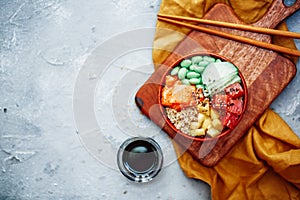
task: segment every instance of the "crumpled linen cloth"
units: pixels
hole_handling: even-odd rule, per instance
[[[215,167],[207,167],[194,160],[192,156],[187,152],[182,153],[179,145],[173,142],[180,166],[187,177],[201,180],[210,185],[212,199],[236,199],[240,200],[247,199],[271,200],[275,199],[284,200],[291,199],[300,200],[300,139],[280,117],[280,116],[269,108],[260,118],[248,131],[245,135]],[[253,23],[262,17],[272,3],[272,0],[249,0],[245,1],[233,0],[224,1],[220,0],[162,0],[159,13],[196,17],[200,18],[216,3],[225,3],[232,7],[237,16],[246,23]],[[153,60],[157,67],[166,59],[169,54],[190,30],[185,28],[158,21],[157,28],[165,28],[174,30],[181,33],[173,35],[157,31],[154,40],[154,47],[158,42],[161,49],[154,48],[153,53]],[[293,40],[279,37],[273,37],[273,43],[292,48],[295,48]],[[287,30],[285,23],[278,25],[278,29]],[[296,61],[296,58],[291,57],[292,61]]]

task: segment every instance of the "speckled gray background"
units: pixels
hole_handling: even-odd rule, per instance
[[[138,28],[155,27],[156,17],[160,4],[160,0],[104,0],[100,1],[68,0],[0,0],[0,171],[0,199],[28,200],[37,199],[148,199],[210,199],[209,186],[202,182],[186,178],[180,169],[176,161],[168,163],[159,175],[150,183],[139,185],[128,181],[116,170],[111,168],[100,162],[89,153],[76,132],[76,126],[73,113],[73,91],[77,76],[89,55],[104,42],[118,34]],[[271,107],[284,118],[296,133],[300,136],[300,75],[298,71],[296,78],[292,82],[275,101]],[[151,63],[151,49],[127,55],[127,59],[117,61],[111,66],[119,66],[130,71],[131,67],[139,63]],[[100,92],[96,97],[96,113],[100,121],[104,120],[102,106],[109,105],[110,100]],[[300,32],[300,13],[299,11],[287,20],[290,31]],[[139,115],[136,108],[129,101],[129,106],[140,127],[149,122]],[[142,80],[150,75],[152,70],[150,66],[134,71],[143,75]],[[108,73],[104,75],[109,83],[110,75],[118,80],[118,74],[112,74]],[[103,127],[110,133],[109,122],[104,122]],[[167,138],[158,138],[162,145],[167,144]],[[299,50],[300,42],[295,41]],[[299,70],[299,61],[296,66]],[[123,139],[115,143],[119,144]]]

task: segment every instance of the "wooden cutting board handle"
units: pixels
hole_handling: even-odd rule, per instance
[[[300,8],[300,0],[296,0],[294,4],[291,6],[289,6],[289,7],[284,4],[284,0],[274,0],[270,7],[264,16],[259,20],[255,23],[252,24],[255,26],[256,26],[268,28],[274,28],[281,22],[292,14],[297,10]]]

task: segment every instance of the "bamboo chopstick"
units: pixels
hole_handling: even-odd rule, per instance
[[[235,29],[248,31],[265,34],[281,36],[293,38],[300,39],[300,33],[291,32],[287,31],[278,30],[267,28],[251,26],[252,25],[238,24],[232,23],[219,21],[203,19],[194,18],[190,17],[179,16],[162,14],[158,14],[158,17],[162,17],[172,19],[179,20],[183,20],[187,21],[200,23],[202,24],[211,25],[229,28]]]
[[[196,25],[189,24],[187,23],[174,20],[163,17],[158,16],[159,20],[174,24],[183,26],[189,28],[218,36],[229,39],[248,44],[252,45],[266,49],[271,50],[278,52],[287,54],[300,57],[300,51],[293,49],[291,49],[284,47],[272,44],[259,41],[245,37],[236,35],[234,35],[220,31],[203,27]]]

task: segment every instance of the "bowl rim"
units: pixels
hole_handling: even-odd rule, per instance
[[[158,98],[158,102],[160,109],[162,115],[165,121],[168,125],[175,133],[179,134],[185,138],[187,138],[191,140],[201,142],[215,140],[219,139],[223,137],[233,131],[240,122],[242,119],[246,109],[248,101],[248,91],[246,82],[238,66],[233,62],[229,59],[225,57],[215,53],[205,52],[197,52],[188,54],[182,56],[170,65],[167,66],[167,70],[163,73],[161,81],[159,85]],[[220,59],[224,61],[232,63],[238,70],[238,73],[240,77],[242,82],[242,86],[244,90],[244,94],[243,105],[242,113],[239,117],[236,125],[235,128],[226,130],[221,132],[222,133],[215,137],[204,137],[204,138],[192,136],[185,133],[177,129],[173,123],[169,120],[165,111],[165,106],[163,106],[161,101],[162,91],[163,86],[164,88],[165,82],[165,78],[174,67],[178,66],[178,65],[182,60],[193,57],[195,56],[209,56]]]

